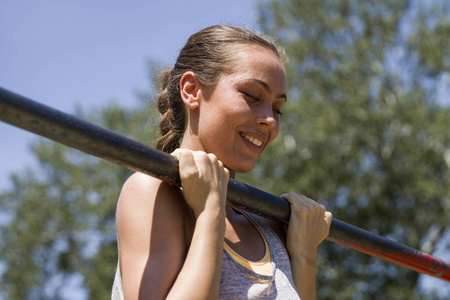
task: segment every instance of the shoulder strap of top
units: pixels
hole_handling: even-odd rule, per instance
[[[260,234],[265,246],[265,253],[263,258],[258,261],[251,261],[243,257],[236,252],[224,241],[224,247],[226,251],[234,260],[236,262],[242,266],[256,273],[263,275],[272,275],[272,257],[270,249],[267,240],[266,235],[262,233],[260,228],[250,216],[239,209],[238,212],[244,215]]]

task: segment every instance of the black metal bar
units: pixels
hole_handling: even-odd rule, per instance
[[[156,177],[173,184],[180,184],[177,159],[168,154],[103,128],[82,120],[76,117],[59,111],[6,90],[0,87],[0,120],[77,149],[89,154],[105,159],[135,171],[141,172]],[[333,218],[328,240],[351,248],[356,250],[444,280],[450,281],[450,264],[429,255]],[[230,180],[228,185],[227,200],[232,204],[238,207],[265,217],[281,221],[285,223],[289,222],[290,208],[288,202],[281,198],[234,180]]]

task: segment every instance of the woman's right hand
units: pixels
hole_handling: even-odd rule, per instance
[[[223,163],[213,154],[208,154],[202,151],[193,151],[186,149],[177,149],[171,154],[179,159],[179,169],[183,194],[186,201],[193,211],[196,218],[205,210],[220,210],[225,211],[226,196],[228,181],[230,174],[228,169],[224,167]]]

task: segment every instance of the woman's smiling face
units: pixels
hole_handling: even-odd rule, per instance
[[[285,70],[279,58],[271,51],[259,46],[251,46],[245,45],[236,47],[236,58],[232,67],[226,70],[222,75],[213,90],[203,89],[203,99],[199,105],[198,122],[196,129],[196,150],[202,150],[208,153],[213,153],[230,169],[237,172],[247,172],[253,169],[259,157],[268,145],[279,134],[280,118],[280,111],[286,100],[286,75]]]

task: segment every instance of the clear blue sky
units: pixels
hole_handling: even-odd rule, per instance
[[[229,0],[225,1],[205,0],[194,1],[146,0],[125,1],[113,0],[95,0],[59,1],[41,0],[37,1],[9,0],[0,0],[0,87],[7,89],[63,111],[71,113],[78,103],[85,109],[103,105],[112,100],[116,100],[133,105],[137,101],[134,92],[148,87],[146,61],[152,59],[168,65],[173,64],[179,51],[189,35],[204,27],[215,24],[224,23],[256,28],[256,0]],[[4,123],[0,122],[1,147],[0,192],[10,187],[9,174],[14,171],[20,172],[27,166],[35,166],[36,162],[29,149],[29,144],[36,140],[37,136]],[[442,286],[442,281],[425,277],[428,285]]]

